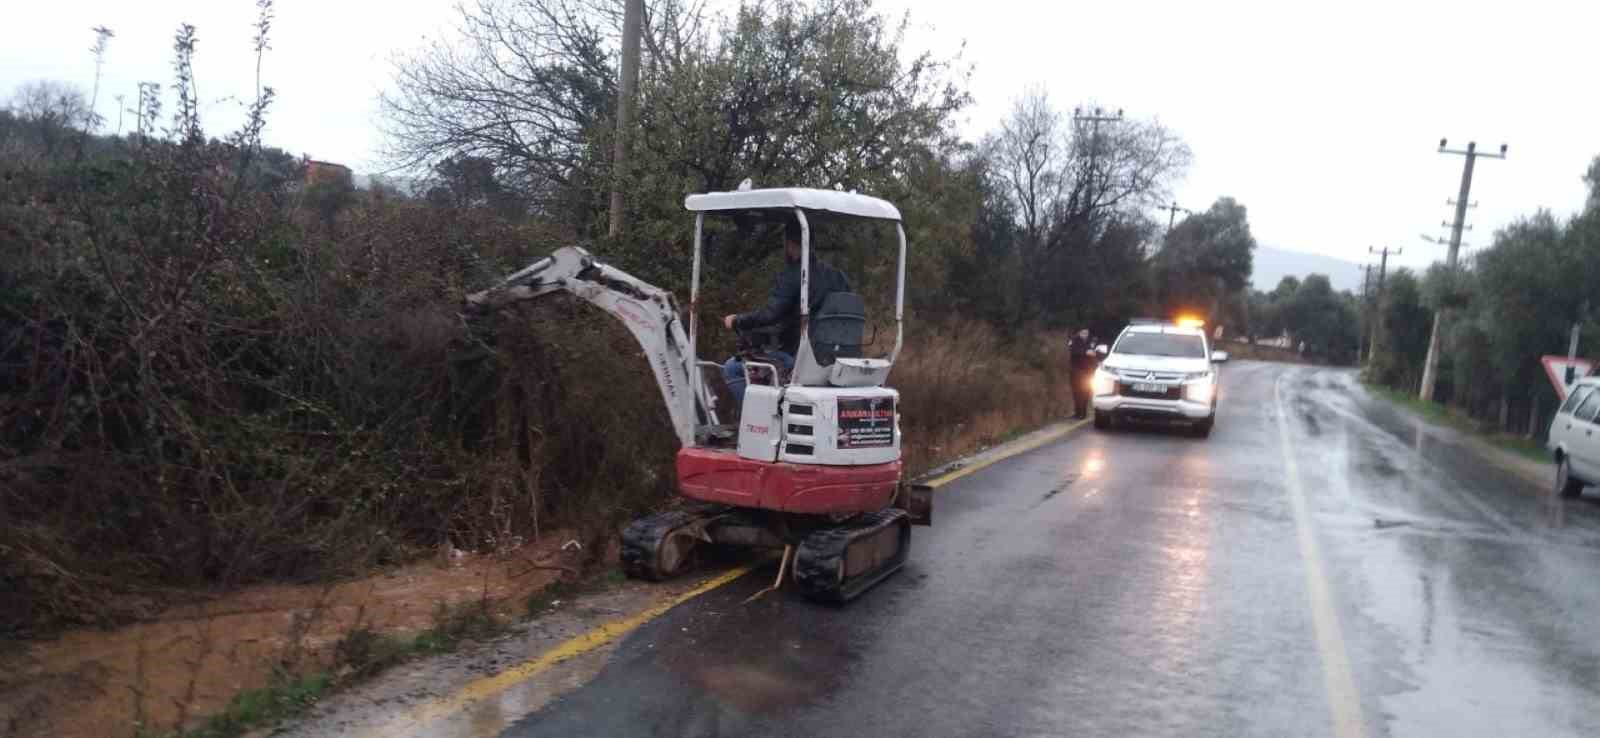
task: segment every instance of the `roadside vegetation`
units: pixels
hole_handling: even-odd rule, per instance
[[[1246,281],[1252,245],[1243,207],[1230,200],[1180,223],[1166,240],[1149,212],[1186,168],[1190,153],[1177,134],[1140,115],[1091,135],[1041,94],[1023,94],[1007,123],[979,141],[962,140],[953,121],[969,102],[964,61],[901,49],[904,26],[859,0],[745,6],[726,15],[695,15],[673,0],[651,3],[638,99],[640,131],[626,172],[610,172],[619,21],[607,3],[522,0],[465,7],[462,37],[414,51],[397,64],[383,120],[395,165],[411,179],[358,181],[347,168],[285,153],[261,139],[272,105],[269,2],[257,26],[262,74],[242,128],[219,137],[204,128],[193,82],[200,31],[184,24],[173,37],[174,80],[140,84],[116,128],[96,114],[100,80],[24,84],[0,116],[0,548],[0,627],[9,639],[80,623],[106,625],[149,616],[185,589],[328,580],[422,557],[446,547],[476,551],[512,548],[557,525],[581,530],[585,551],[600,551],[621,522],[670,499],[672,441],[664,411],[632,339],[606,317],[568,300],[523,310],[474,335],[455,314],[463,295],[563,244],[584,243],[605,259],[682,295],[687,287],[690,227],[680,207],[685,192],[735,188],[740,182],[852,189],[882,196],[902,207],[911,244],[907,346],[894,382],[905,394],[906,459],[913,471],[1062,416],[1070,403],[1062,350],[1066,329],[1087,324],[1106,334],[1130,315],[1223,300]],[[772,268],[772,233],[723,232],[707,276],[706,316],[747,308],[763,299]],[[627,227],[620,239],[604,236],[611,182],[624,183]],[[96,63],[117,63],[110,30],[96,34]],[[729,350],[733,339],[708,320],[703,345]],[[480,100],[452,95],[469,78],[488,91]],[[848,265],[864,283],[881,271],[868,259]],[[1177,265],[1194,264],[1206,277],[1192,280]]]
[[[1595,158],[1581,174],[1590,194],[1581,212],[1564,217],[1542,209],[1497,232],[1485,247],[1466,252],[1456,270],[1437,262],[1420,276],[1405,268],[1389,274],[1383,304],[1373,310],[1379,337],[1367,373],[1369,381],[1416,399],[1436,310],[1449,310],[1441,345],[1434,401],[1449,411],[1410,403],[1430,414],[1464,418],[1475,426],[1494,433],[1542,441],[1559,402],[1539,358],[1544,355],[1566,355],[1573,325],[1582,326],[1578,356],[1594,357],[1594,342],[1600,335],[1600,300],[1591,299],[1596,278],[1600,278],[1600,158]]]

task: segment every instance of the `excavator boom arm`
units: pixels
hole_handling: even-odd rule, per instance
[[[652,370],[682,447],[694,445],[698,424],[716,425],[716,419],[704,384],[693,380],[699,375],[675,302],[669,293],[599,261],[582,248],[569,245],[504,278],[499,284],[466,297],[465,313],[469,316],[482,314],[563,291],[584,299],[622,322],[638,342]]]

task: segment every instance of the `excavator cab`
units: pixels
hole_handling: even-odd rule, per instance
[[[744,402],[739,412],[737,455],[746,460],[765,463],[785,462],[826,467],[870,467],[893,464],[895,480],[899,475],[898,392],[884,386],[903,341],[903,310],[906,243],[898,209],[884,200],[854,193],[796,188],[750,189],[747,182],[737,191],[689,195],[684,204],[696,217],[691,287],[690,346],[698,346],[699,322],[694,310],[700,303],[706,217],[784,222],[793,219],[800,227],[801,256],[800,343],[786,383],[759,383],[755,375],[748,375]],[[818,304],[811,299],[812,277],[813,221],[824,218],[864,219],[893,224],[897,244],[894,285],[894,344],[885,356],[863,357],[866,334],[866,302],[855,292],[831,292]],[[853,485],[817,503],[801,502],[808,494],[777,494],[770,490],[749,496],[749,490],[718,482],[716,475],[699,484],[701,474],[686,480],[686,494],[696,499],[731,503],[736,499],[762,508],[795,511],[813,507],[877,509],[894,491]],[[767,377],[779,376],[780,370],[768,363],[745,361],[746,373],[756,371]],[[689,456],[709,461],[710,454]],[[698,372],[691,381],[705,381]]]

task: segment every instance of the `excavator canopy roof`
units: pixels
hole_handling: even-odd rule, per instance
[[[882,199],[850,192],[804,188],[763,188],[687,195],[684,206],[691,211],[725,211],[799,208],[874,219],[901,221],[901,214],[894,205]]]

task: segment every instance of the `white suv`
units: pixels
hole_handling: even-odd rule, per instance
[[[1578,380],[1557,412],[1549,428],[1547,444],[1556,465],[1556,492],[1563,497],[1577,497],[1585,485],[1600,482],[1600,426],[1596,422],[1596,416],[1600,411],[1600,377],[1586,377]]]
[[[1106,430],[1122,420],[1178,421],[1188,423],[1198,436],[1208,436],[1214,424],[1218,398],[1218,374],[1213,364],[1227,361],[1226,352],[1211,350],[1204,332],[1200,327],[1157,322],[1139,322],[1124,328],[1108,351],[1104,344],[1096,350],[1104,356],[1092,379],[1095,428]]]

